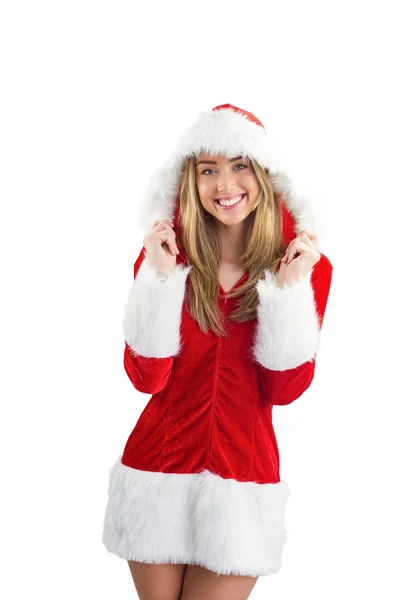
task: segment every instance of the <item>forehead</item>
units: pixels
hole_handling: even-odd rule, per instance
[[[232,157],[228,157],[222,154],[213,154],[202,151],[196,154],[196,165],[204,161],[216,164],[230,163],[235,161],[241,159],[245,160],[247,157],[243,155],[240,155]]]

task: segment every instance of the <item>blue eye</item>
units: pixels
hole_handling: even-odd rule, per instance
[[[245,169],[248,168],[247,165],[241,164],[241,163],[237,165],[236,164],[235,168],[238,167],[243,167]],[[208,170],[209,171],[213,171],[213,169],[204,169],[206,170],[202,171],[202,174],[206,174]],[[243,170],[244,169],[239,169],[239,170]]]

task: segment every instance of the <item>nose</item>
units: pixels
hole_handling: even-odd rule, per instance
[[[219,174],[217,182],[217,186],[218,192],[224,192],[224,190],[230,191],[234,189],[236,184],[235,181],[235,175],[229,170],[226,172],[222,169]]]

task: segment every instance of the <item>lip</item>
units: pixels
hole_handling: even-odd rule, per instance
[[[239,194],[239,192],[228,197],[218,197],[213,201],[224,200],[230,200],[240,195],[243,195],[243,193]]]
[[[215,204],[217,205],[219,209],[226,210],[230,210],[234,209],[242,204],[247,198],[247,194],[245,193],[243,194],[242,195],[242,199],[238,202],[237,203],[230,206],[223,206],[219,204],[217,200],[214,200]],[[236,195],[231,197],[231,198],[223,198],[223,200],[228,200],[235,197],[239,195],[237,193]]]

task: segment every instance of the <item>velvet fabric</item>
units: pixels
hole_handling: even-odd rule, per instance
[[[257,364],[251,353],[252,340],[255,336],[256,319],[242,323],[227,322],[228,339],[220,338],[212,332],[205,335],[183,306],[181,327],[182,351],[180,355],[161,358],[151,358],[138,355],[125,342],[124,365],[127,375],[136,389],[152,395],[128,439],[122,457],[122,463],[133,468],[164,473],[197,473],[204,469],[217,473],[221,477],[264,484],[280,482],[279,452],[272,421],[273,405],[288,405],[300,397],[312,383],[315,370],[315,359],[283,371],[271,370]],[[313,269],[311,279],[319,322],[322,328],[332,274],[332,265],[324,254]],[[220,284],[219,306],[225,315],[233,309],[234,298],[223,298],[224,290]],[[134,265],[135,277],[145,257],[144,247]],[[293,228],[287,213],[285,234],[288,239]],[[181,248],[176,264],[187,263]],[[232,288],[238,287],[249,276],[246,272]]]

